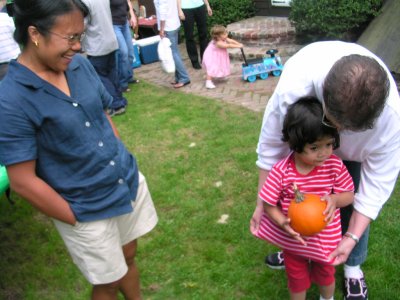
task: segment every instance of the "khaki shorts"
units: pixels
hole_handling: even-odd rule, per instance
[[[133,212],[131,213],[103,220],[82,223],[78,222],[74,226],[52,219],[66,245],[69,252],[74,262],[91,284],[104,284],[113,282],[119,280],[126,274],[128,270],[122,250],[122,246],[140,237],[152,230],[157,223],[158,219],[154,205],[146,183],[145,177],[139,171],[139,183],[138,192],[136,200],[132,202]]]

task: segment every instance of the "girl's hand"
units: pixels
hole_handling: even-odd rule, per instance
[[[328,194],[321,197],[321,201],[325,201],[327,202],[327,206],[323,213],[325,215],[325,219],[324,219],[327,223],[328,224],[333,221],[333,220],[335,216],[335,212],[337,207],[336,204],[336,198],[332,195],[328,195]]]
[[[298,233],[292,229],[292,228],[290,225],[290,218],[285,218],[285,219],[281,225],[280,223],[280,227],[284,230],[295,239],[305,246],[306,246],[306,243],[299,233]]]

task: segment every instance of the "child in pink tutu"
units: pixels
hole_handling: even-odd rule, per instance
[[[216,88],[211,78],[222,78],[230,75],[230,62],[229,55],[227,49],[230,48],[241,48],[244,46],[242,44],[232,39],[228,38],[228,32],[225,27],[220,25],[215,25],[211,30],[211,34],[212,40],[207,47],[204,53],[202,62],[202,66],[206,72],[206,88],[211,89]]]

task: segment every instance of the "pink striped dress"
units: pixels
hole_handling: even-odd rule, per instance
[[[317,166],[308,175],[303,175],[297,172],[294,160],[294,153],[275,164],[270,173],[259,194],[260,199],[273,206],[281,206],[283,214],[287,216],[287,212],[290,202],[294,197],[293,186],[294,182],[302,193],[310,193],[322,196],[328,194],[345,192],[354,190],[354,184],[346,168],[341,160],[337,156],[333,155],[321,166]],[[289,235],[283,230],[269,219],[266,214],[263,215],[259,229],[256,236],[292,253],[318,262],[331,263],[328,259],[328,255],[334,250],[341,239],[340,209],[336,209],[334,220],[329,224],[319,233],[313,236],[303,238],[308,245],[303,245]]]

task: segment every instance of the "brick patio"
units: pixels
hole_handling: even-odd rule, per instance
[[[260,112],[264,111],[266,104],[274,89],[280,77],[269,76],[266,80],[257,79],[254,83],[245,82],[241,77],[241,68],[243,61],[242,56],[237,49],[229,49],[231,60],[231,76],[225,81],[215,81],[216,89],[209,90],[204,87],[205,81],[205,75],[203,70],[197,70],[193,69],[187,55],[186,49],[184,44],[180,44],[180,51],[192,83],[178,90],[188,94],[194,94],[214,99],[218,101],[222,101],[245,107],[253,111]],[[242,40],[245,45],[244,50],[248,58],[265,56],[266,50],[277,47],[284,63],[288,57],[299,50],[301,46],[294,44],[293,34],[293,30],[286,18],[278,17],[254,17],[254,18],[231,24],[227,27],[233,38]],[[159,61],[151,64],[143,65],[139,68],[135,69],[135,77],[157,85],[172,89],[170,82],[174,81],[174,75],[162,72]],[[254,40],[259,40],[258,45]]]

